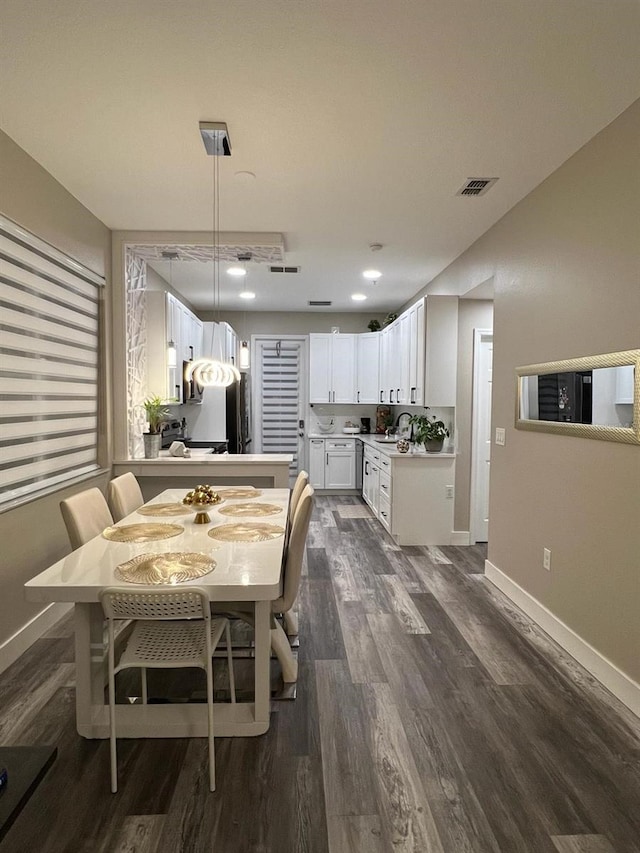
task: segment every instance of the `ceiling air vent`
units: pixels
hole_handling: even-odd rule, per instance
[[[300,272],[300,266],[270,266],[270,273],[291,273],[295,274]]]
[[[314,307],[327,307],[332,305],[332,301],[324,301],[310,300],[308,303],[309,306]]]
[[[491,178],[468,178],[466,182],[456,194],[460,196],[477,196],[484,195],[495,183],[499,179],[496,177]]]

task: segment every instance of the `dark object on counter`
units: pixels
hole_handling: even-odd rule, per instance
[[[393,423],[390,412],[389,406],[379,405],[376,409],[376,433],[381,434],[385,433],[385,430],[390,427]]]
[[[7,770],[7,782],[0,789],[0,842],[39,784],[57,756],[57,748],[50,746],[40,746],[38,747],[0,747],[0,765]]]
[[[360,432],[363,434],[370,434],[371,430],[371,418],[361,418],[361,428]]]
[[[191,439],[186,439],[184,442],[185,446],[189,448],[210,448],[212,453],[217,454],[223,454],[227,452],[228,446],[228,441],[195,441]]]

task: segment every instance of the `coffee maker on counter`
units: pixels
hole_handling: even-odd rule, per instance
[[[360,432],[363,434],[370,434],[371,430],[371,418],[361,418],[361,427]]]

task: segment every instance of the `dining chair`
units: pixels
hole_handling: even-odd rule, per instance
[[[76,494],[62,501],[60,507],[72,549],[75,550],[98,535],[107,527],[113,524],[113,519],[105,498],[98,488],[92,488]]]
[[[144,499],[139,485],[137,479],[133,473],[128,472],[111,480],[108,485],[107,492],[107,499],[114,521],[119,521],[136,510],[144,504]]]
[[[309,484],[309,474],[305,470],[301,470],[298,475],[292,491],[289,505],[288,520],[290,525],[292,523],[294,514],[305,487]]]
[[[299,590],[308,529],[313,507],[314,488],[308,484],[303,491],[294,515],[284,559],[283,570],[283,594],[272,602],[271,648],[280,662],[283,680],[287,684],[297,682],[298,666],[285,631],[274,616],[282,614],[285,618],[295,604]],[[245,602],[230,602],[223,613],[253,624],[253,612],[248,610]]]
[[[292,491],[289,505],[288,522],[290,530],[295,512],[305,487],[309,484],[309,475],[307,471],[303,470],[299,472]],[[299,630],[299,623],[297,611],[291,609],[283,615],[286,634],[290,638],[298,636]]]
[[[115,706],[115,675],[122,670],[133,667],[141,669],[143,705],[147,703],[147,668],[176,668],[197,667],[205,670],[207,679],[208,738],[209,752],[209,786],[211,791],[215,790],[214,713],[213,700],[213,671],[212,656],[224,632],[226,637],[231,702],[236,703],[235,683],[229,625],[228,619],[222,617],[213,619],[206,590],[193,586],[175,586],[170,589],[114,587],[103,588],[100,593],[100,600],[108,625],[108,676],[111,774],[111,792],[116,793],[118,787]],[[133,621],[134,626],[116,666],[115,659],[115,622],[119,620]]]

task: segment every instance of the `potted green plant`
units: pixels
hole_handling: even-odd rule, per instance
[[[143,406],[148,425],[148,431],[143,435],[145,458],[152,459],[158,457],[160,452],[162,436],[161,437],[162,426],[169,414],[169,410],[165,406],[162,399],[157,395],[152,395],[143,402]]]
[[[443,421],[436,418],[436,416],[425,415],[413,415],[408,419],[413,428],[413,441],[417,444],[423,444],[427,452],[441,452],[443,447],[444,441],[450,434]]]

